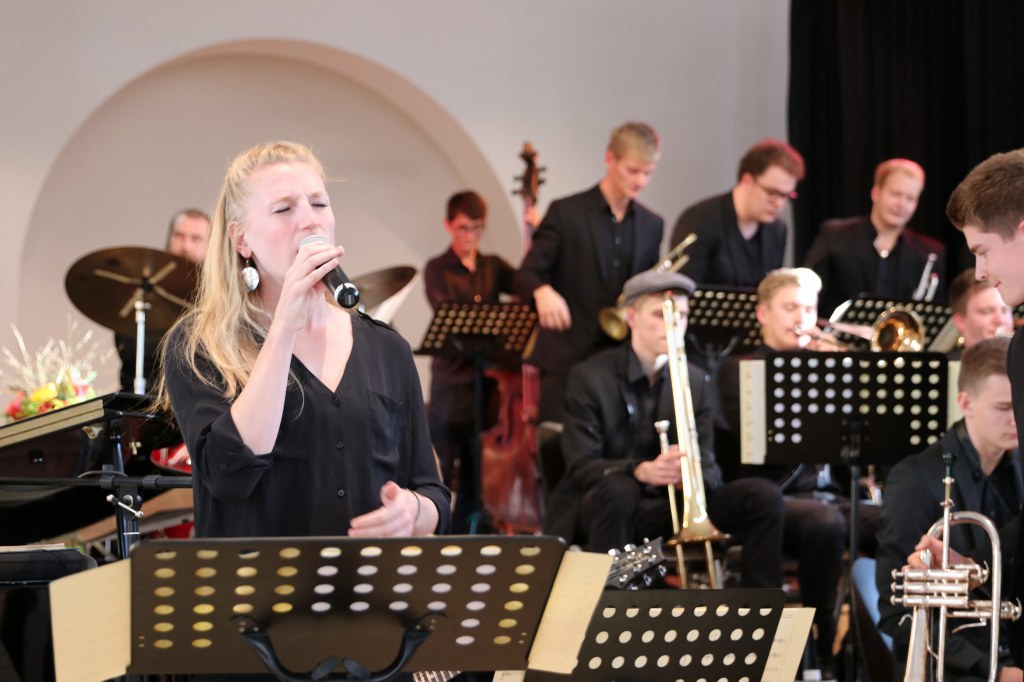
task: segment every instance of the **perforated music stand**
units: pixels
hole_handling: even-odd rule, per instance
[[[489,363],[505,363],[521,361],[537,322],[537,314],[530,306],[522,304],[461,303],[444,302],[438,308],[416,353],[457,358],[472,359],[474,366],[474,431],[476,435],[473,456],[475,488],[473,495],[470,532],[476,532],[483,512],[482,495],[480,434],[483,429],[483,373]]]
[[[749,354],[762,343],[755,311],[758,299],[755,289],[736,287],[717,287],[706,286],[696,289],[690,299],[690,309],[687,328],[687,336],[695,340],[703,355],[712,350],[719,357],[724,357],[732,353]]]
[[[593,682],[606,680],[654,682],[695,678],[714,680],[762,680],[786,598],[781,590],[758,589],[710,590],[666,590],[606,591],[593,616],[575,668],[569,679]],[[529,670],[526,682],[556,682],[567,678],[563,676]]]
[[[859,549],[858,479],[861,463],[891,464],[938,441],[946,429],[948,359],[942,353],[857,352],[851,353],[792,351],[769,354],[763,362],[762,376],[756,377],[756,361],[745,361],[740,375],[750,384],[752,401],[745,400],[741,408],[743,429],[750,427],[751,434],[743,434],[745,461],[748,446],[764,442],[763,463],[843,463],[850,467],[850,569]],[[855,665],[851,655],[846,665]]]
[[[837,307],[830,317],[830,322],[841,322],[862,325],[869,327],[873,326],[879,316],[892,307],[897,306],[908,308],[919,315],[924,326],[925,337],[929,342],[937,337],[953,313],[947,305],[931,302],[872,297],[864,296],[846,302]],[[868,350],[868,340],[842,332],[836,332],[836,338],[856,350]]]
[[[131,559],[131,673],[266,673],[269,668],[281,679],[316,679],[336,668],[335,676],[318,679],[386,679],[402,670],[524,670],[564,549],[562,541],[552,537],[457,537],[362,540],[339,538],[236,539],[146,542],[135,547]]]

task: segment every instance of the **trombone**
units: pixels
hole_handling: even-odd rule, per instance
[[[620,294],[614,306],[603,308],[599,313],[599,323],[603,331],[610,337],[617,341],[624,340],[628,334],[629,328],[625,320],[625,311],[624,296]],[[655,272],[676,272],[690,259],[684,252],[697,238],[696,233],[691,233],[678,244],[655,266],[651,270]]]
[[[965,625],[960,627],[976,627],[988,624],[990,631],[989,664],[989,682],[995,682],[998,666],[1000,619],[1016,621],[1021,615],[1021,604],[1001,601],[1002,561],[999,535],[992,521],[982,514],[968,511],[952,512],[951,492],[954,481],[952,470],[955,457],[951,452],[943,455],[945,464],[943,517],[932,525],[927,534],[936,537],[941,533],[943,548],[940,568],[893,570],[891,604],[913,607],[910,643],[904,681],[911,682],[933,679],[937,682],[943,681],[947,618],[965,618],[978,619],[979,623]],[[988,536],[991,546],[991,569],[974,564],[950,565],[950,528],[963,523],[978,524]],[[986,582],[991,577],[990,600],[974,600],[969,598],[970,585]],[[938,642],[933,650],[931,643],[931,612],[938,609]],[[931,566],[931,551],[924,550],[920,553],[924,565]],[[929,658],[934,659],[934,670],[929,664]]]
[[[675,548],[681,589],[687,589],[686,569],[683,557],[683,547],[685,543],[704,542],[709,584],[716,589],[720,583],[715,564],[712,542],[727,539],[728,535],[724,534],[715,527],[708,517],[698,437],[695,420],[681,320],[671,291],[665,293],[662,308],[668,346],[668,359],[678,443],[685,454],[680,458],[681,478],[682,514],[678,511],[675,487],[669,485],[668,490],[674,535],[664,545]],[[669,424],[668,419],[655,423],[663,453],[669,449],[668,432]]]

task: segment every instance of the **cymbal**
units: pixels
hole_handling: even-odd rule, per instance
[[[134,309],[136,301],[140,299],[149,304],[146,314],[146,330],[149,337],[149,331],[162,332],[171,327],[190,300],[198,282],[198,266],[183,257],[145,247],[117,247],[95,251],[85,255],[71,266],[65,277],[65,288],[72,303],[86,316],[101,325],[126,336],[135,336],[136,327]]]
[[[416,275],[416,268],[409,266],[397,266],[372,272],[353,278],[353,282],[360,291],[360,305],[366,310],[370,310],[396,294],[410,282]]]

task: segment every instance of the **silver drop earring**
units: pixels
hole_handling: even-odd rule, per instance
[[[245,265],[241,271],[241,276],[246,288],[249,293],[253,292],[258,288],[260,280],[259,274],[249,258],[246,258]]]

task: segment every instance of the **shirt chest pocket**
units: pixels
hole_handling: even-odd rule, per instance
[[[397,480],[397,473],[401,470],[400,463],[409,421],[409,407],[407,402],[398,400],[384,394],[368,391],[369,410],[371,437],[371,452],[373,472],[378,487],[388,480],[394,480],[400,484],[404,483]]]

